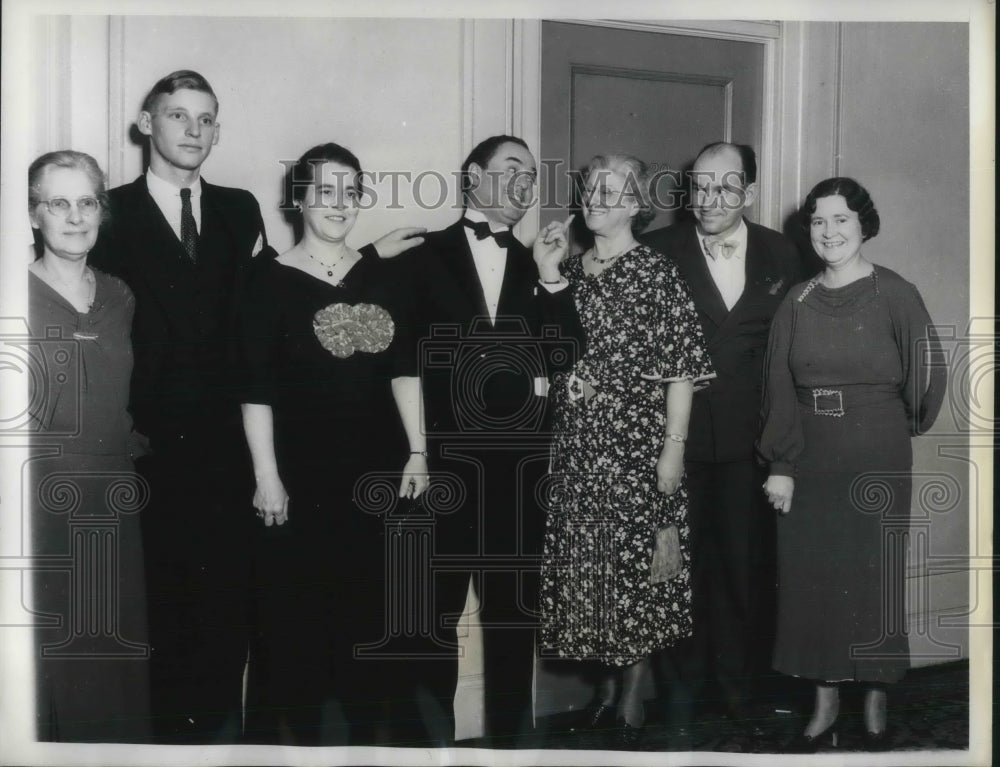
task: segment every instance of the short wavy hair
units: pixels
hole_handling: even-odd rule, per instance
[[[351,168],[354,172],[354,183],[359,192],[363,189],[362,181],[363,173],[359,159],[348,149],[336,143],[329,142],[312,147],[306,151],[294,164],[289,166],[285,174],[284,185],[283,209],[290,208],[305,199],[308,188],[314,185],[317,179],[317,168],[328,162],[336,163]]]
[[[815,212],[818,199],[838,195],[844,198],[848,209],[858,213],[863,241],[867,241],[878,234],[880,227],[880,217],[868,190],[851,177],[833,177],[824,180],[815,185],[806,197],[801,212],[801,223],[805,231],[809,230],[811,217]]]
[[[160,96],[172,94],[178,90],[185,89],[202,92],[210,95],[215,102],[217,113],[219,108],[219,101],[209,82],[199,73],[192,70],[178,70],[163,77],[152,87],[143,100],[141,111],[153,114]]]
[[[28,204],[32,211],[41,201],[40,185],[45,172],[48,168],[63,168],[81,171],[87,175],[94,188],[94,195],[101,205],[101,214],[102,222],[108,218],[109,205],[105,175],[94,158],[89,154],[72,150],[59,150],[42,154],[30,164],[28,171]]]
[[[582,193],[582,186],[591,173],[596,170],[607,170],[621,173],[626,179],[626,190],[634,196],[639,205],[639,210],[630,222],[633,235],[641,232],[656,218],[656,211],[653,206],[652,183],[650,170],[646,163],[633,155],[622,153],[595,155],[580,171],[580,184]]]
[[[530,153],[530,149],[524,140],[515,136],[503,134],[486,138],[474,147],[461,165],[461,190],[464,194],[468,193],[472,185],[470,171],[471,164],[475,164],[485,170],[490,161],[504,143],[512,143],[522,147]]]

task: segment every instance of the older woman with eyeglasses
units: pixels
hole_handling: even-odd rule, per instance
[[[63,618],[60,625],[37,628],[37,739],[51,741],[141,742],[149,739],[148,657],[143,558],[138,512],[145,496],[132,467],[131,420],[127,408],[133,359],[130,338],[134,299],[126,284],[87,265],[87,255],[94,246],[106,207],[104,177],[94,158],[83,153],[67,150],[43,154],[29,166],[29,214],[35,234],[36,259],[29,267],[29,328],[40,352],[40,375],[31,380],[31,411],[36,432],[35,447],[59,447],[57,454],[42,455],[31,462],[35,501],[30,519],[33,556],[66,559],[71,572],[35,571],[33,609]]]

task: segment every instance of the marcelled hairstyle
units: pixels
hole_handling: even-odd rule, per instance
[[[327,162],[332,162],[349,167],[354,171],[354,184],[359,192],[363,192],[362,178],[363,174],[359,160],[351,151],[336,143],[330,142],[312,147],[293,164],[287,167],[283,183],[283,196],[279,208],[286,221],[292,225],[295,243],[302,239],[304,232],[304,224],[301,208],[296,204],[305,200],[308,191],[317,181],[317,169]]]
[[[330,142],[312,147],[300,157],[296,163],[288,168],[285,175],[283,203],[281,208],[290,208],[305,199],[307,190],[316,183],[317,168],[328,162],[332,162],[349,167],[355,172],[353,181],[358,191],[362,191],[362,169],[359,160],[351,151],[336,143]]]
[[[211,86],[205,78],[197,72],[190,70],[178,70],[167,75],[158,81],[147,94],[143,101],[141,110],[152,114],[156,107],[156,103],[161,95],[169,95],[181,89],[187,89],[206,93],[212,97],[216,105],[216,112],[218,111],[219,101]]]
[[[758,170],[755,150],[749,145],[724,142],[713,142],[706,145],[698,152],[697,159],[707,154],[716,154],[728,148],[736,151],[741,159],[744,187],[756,182]]]
[[[617,153],[616,154],[598,155],[592,158],[580,171],[581,194],[583,185],[594,170],[606,170],[620,173],[627,179],[623,192],[633,194],[640,208],[631,221],[632,234],[637,234],[646,228],[656,215],[652,202],[651,179],[649,168],[643,161],[633,155]]]
[[[474,163],[484,170],[501,145],[508,143],[513,143],[522,147],[530,152],[530,148],[523,139],[508,135],[498,135],[487,138],[474,147],[461,166],[461,186],[463,194],[469,190],[470,184],[469,167]]]
[[[84,172],[91,181],[95,191],[94,195],[101,204],[102,214],[102,221],[107,218],[108,206],[105,177],[96,160],[88,154],[72,150],[58,150],[41,155],[32,162],[28,170],[28,196],[29,208],[33,210],[41,201],[39,188],[46,169],[53,167],[80,170]]]
[[[833,177],[824,180],[815,185],[806,198],[801,211],[802,226],[809,231],[811,217],[815,213],[818,199],[838,195],[843,197],[848,208],[858,214],[863,240],[867,241],[878,234],[880,227],[880,218],[869,192],[853,178],[843,177]]]

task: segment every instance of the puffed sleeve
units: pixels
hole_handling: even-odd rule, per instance
[[[238,301],[237,328],[238,365],[240,379],[237,386],[240,403],[273,404],[275,393],[277,358],[280,347],[280,315],[275,286],[275,263],[271,257],[263,258],[257,257],[249,267],[239,289],[241,294]]]
[[[685,380],[692,380],[697,383],[709,380],[716,377],[706,346],[694,303],[687,284],[674,263],[665,257],[660,257],[659,261],[665,272],[662,281],[663,298],[656,303],[660,310],[657,320],[657,347],[662,358],[657,366],[660,377],[666,382]]]
[[[797,305],[794,295],[790,292],[779,307],[772,321],[764,367],[762,410],[762,430],[757,446],[757,451],[761,459],[770,465],[770,474],[794,477],[796,463],[805,446],[794,381],[789,361]]]
[[[911,435],[918,435],[927,432],[933,424],[942,406],[946,390],[947,374],[941,343],[917,288],[908,282],[902,282],[898,291],[894,293],[890,302],[890,311],[896,344],[900,354],[903,378],[902,395],[908,418]]]

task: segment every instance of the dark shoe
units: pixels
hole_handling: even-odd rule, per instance
[[[868,752],[882,752],[890,750],[890,746],[887,728],[877,733],[871,732],[865,729],[862,740],[864,750]]]
[[[734,729],[746,736],[757,739],[765,738],[768,734],[762,723],[764,717],[751,706],[743,704],[732,704],[727,707],[726,717],[732,724]]]
[[[835,720],[827,729],[815,736],[809,736],[804,733],[800,733],[787,742],[782,749],[782,753],[803,754],[815,753],[822,746],[828,744],[836,749],[838,741],[837,723]]]
[[[668,751],[690,751],[694,750],[694,740],[691,728],[687,726],[672,727],[668,732]]]
[[[642,738],[643,727],[634,727],[626,722],[624,719],[618,719],[618,727],[616,735],[616,743],[619,749],[634,751],[639,749],[639,744]]]
[[[570,727],[570,732],[576,732],[600,730],[606,730],[613,727],[615,719],[615,706],[605,704],[597,700],[593,700],[580,716],[579,720]]]

